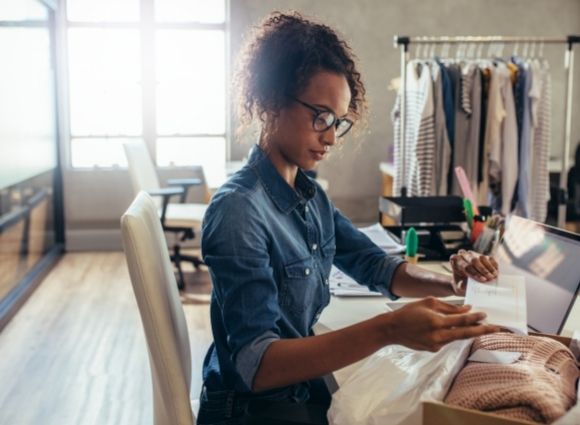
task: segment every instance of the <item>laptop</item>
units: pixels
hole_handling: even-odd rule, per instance
[[[538,332],[554,334],[560,334],[576,300],[580,289],[580,235],[516,216],[512,216],[508,219],[502,240],[495,254],[500,274],[516,274],[523,275],[526,282],[527,316],[529,329]]]
[[[580,290],[580,235],[516,216],[511,216],[506,224],[506,230],[494,256],[498,262],[500,273],[524,275],[526,281],[527,315],[529,330],[543,333],[560,334],[573,307]],[[396,310],[413,300],[406,298],[400,301],[387,302],[387,307],[391,310]],[[442,300],[454,304],[463,305],[463,297],[452,297]]]

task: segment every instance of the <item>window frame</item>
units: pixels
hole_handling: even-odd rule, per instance
[[[64,106],[66,119],[65,128],[66,132],[66,168],[73,170],[108,170],[127,169],[123,165],[83,167],[73,166],[72,157],[72,140],[76,138],[88,139],[97,138],[117,138],[142,139],[148,148],[154,163],[157,163],[157,139],[166,137],[181,138],[213,137],[225,139],[226,162],[230,160],[231,154],[230,82],[230,0],[224,0],[225,6],[225,21],[221,23],[179,22],[159,22],[155,20],[154,0],[140,0],[140,9],[139,22],[82,22],[69,20],[67,11],[68,1],[63,2],[62,20],[64,24],[63,34],[64,40],[62,44],[64,52],[63,58],[65,65],[64,85],[66,89],[66,101]],[[70,115],[70,88],[68,76],[70,64],[68,48],[68,28],[131,29],[139,30],[141,69],[141,107],[142,113],[141,136],[118,134],[72,135],[71,130]],[[157,133],[156,100],[156,43],[155,37],[156,31],[165,29],[188,30],[215,30],[223,32],[225,41],[223,50],[225,74],[224,79],[225,95],[224,104],[225,132],[212,134],[201,133],[161,134]],[[188,168],[192,166],[171,166],[161,167],[171,169]]]

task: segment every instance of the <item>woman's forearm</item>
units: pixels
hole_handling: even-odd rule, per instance
[[[445,296],[454,295],[452,281],[452,277],[438,273],[429,271],[411,264],[405,263],[398,267],[394,274],[390,289],[393,294],[402,297],[417,297],[434,296],[438,297]]]
[[[273,342],[263,355],[260,366],[254,379],[253,391],[262,391],[273,388],[282,387],[320,377],[360,360],[368,356],[387,344],[394,343],[390,340],[392,335],[391,315],[383,314],[373,318],[342,329],[321,335],[295,339],[283,339]]]

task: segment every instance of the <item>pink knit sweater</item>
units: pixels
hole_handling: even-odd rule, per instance
[[[515,364],[495,364],[468,362],[456,377],[452,386],[445,400],[446,403],[466,408],[480,410],[512,418],[542,423],[551,423],[560,417],[576,403],[576,381],[580,375],[575,359],[569,349],[557,341],[543,337],[519,336],[507,333],[501,333],[479,337],[474,340],[471,352],[481,349],[524,353]]]

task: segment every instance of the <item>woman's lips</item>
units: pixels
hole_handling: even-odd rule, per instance
[[[312,151],[312,150],[310,151],[313,157],[316,161],[321,161],[324,157],[327,152],[325,151]]]

